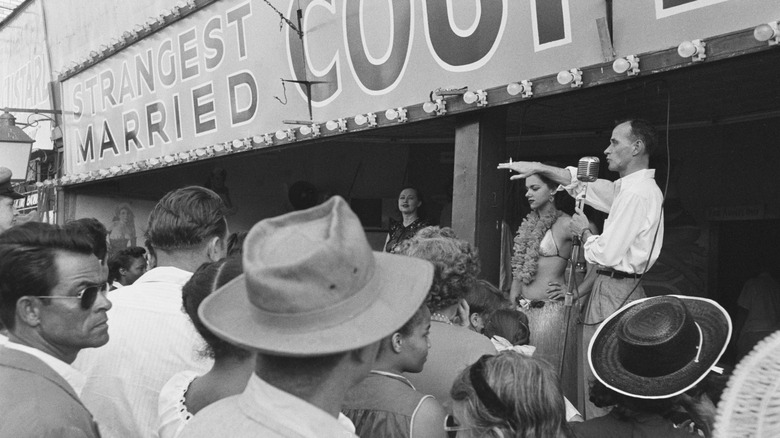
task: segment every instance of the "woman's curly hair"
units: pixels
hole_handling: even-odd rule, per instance
[[[480,264],[477,252],[468,242],[457,238],[450,228],[427,227],[420,230],[414,237],[403,242],[398,249],[396,253],[431,261],[434,265],[434,279],[426,301],[431,312],[436,312],[455,304],[468,293],[473,286],[480,271]]]

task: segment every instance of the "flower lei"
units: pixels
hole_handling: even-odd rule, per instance
[[[511,262],[513,275],[527,285],[533,281],[537,272],[540,243],[546,233],[563,213],[557,210],[553,210],[552,212],[541,215],[531,212],[523,221],[514,239],[513,254]]]

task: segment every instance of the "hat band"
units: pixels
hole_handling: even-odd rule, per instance
[[[353,319],[362,313],[379,299],[379,287],[372,287],[372,280],[363,289],[344,300],[334,305],[306,312],[286,313],[270,312],[256,306],[252,306],[252,314],[255,321],[270,330],[285,333],[306,333],[336,326]],[[374,276],[378,275],[375,271]]]

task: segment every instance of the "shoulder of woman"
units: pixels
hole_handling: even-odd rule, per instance
[[[444,420],[446,413],[442,406],[434,397],[427,395],[421,399],[413,415],[412,422],[412,433],[410,438],[419,437],[447,437],[443,428]]]

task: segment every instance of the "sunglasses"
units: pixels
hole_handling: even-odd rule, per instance
[[[444,420],[444,430],[446,431],[449,438],[456,438],[458,431],[472,430],[474,427],[468,427],[460,425],[459,421],[457,420],[455,416],[451,414],[447,414]]]
[[[80,291],[77,295],[73,296],[37,296],[37,298],[60,299],[81,299],[81,309],[86,310],[91,309],[100,293],[104,295],[109,291],[110,285],[107,283],[104,284],[89,286]]]

